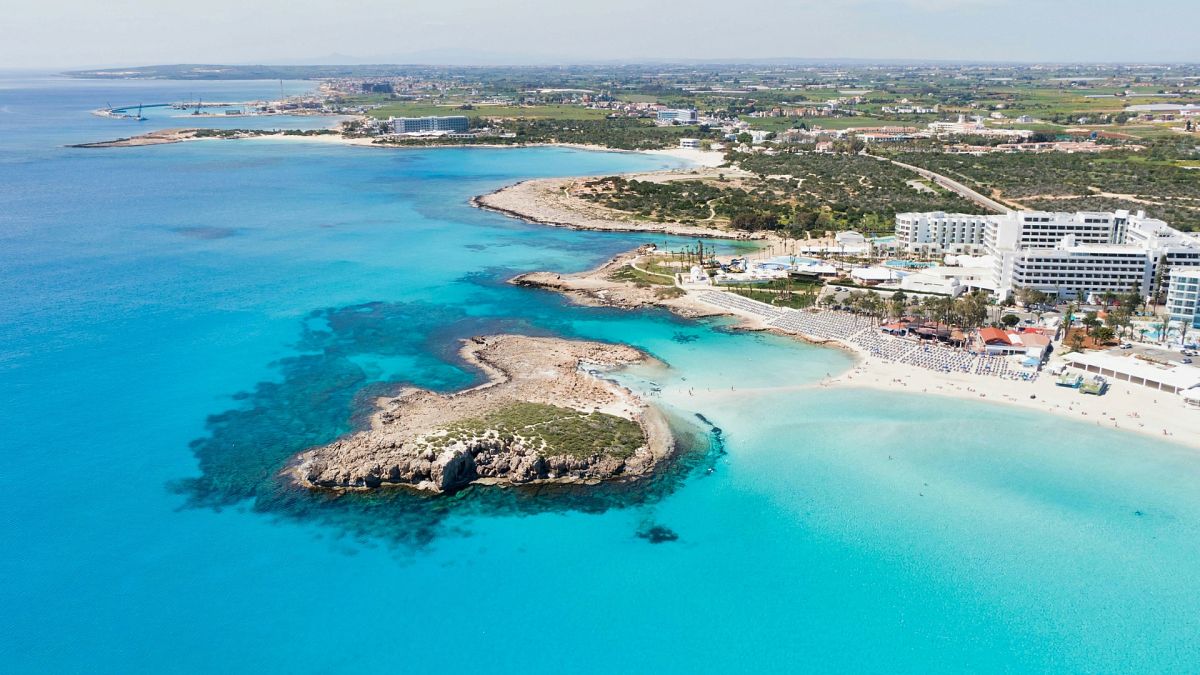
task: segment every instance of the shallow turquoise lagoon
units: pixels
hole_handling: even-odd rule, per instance
[[[1199,661],[1200,460],[1185,448],[1002,407],[815,386],[821,377],[850,365],[843,353],[730,329],[724,320],[685,322],[667,314],[583,308],[503,281],[522,270],[581,270],[653,237],[579,232],[533,226],[468,207],[468,197],[526,177],[615,172],[665,166],[663,158],[550,149],[390,151],[312,143],[218,142],[100,151],[68,150],[61,144],[111,137],[115,122],[88,116],[96,101],[173,96],[203,86],[206,100],[270,92],[279,83],[81,83],[25,77],[0,84],[0,518],[6,548],[0,559],[0,665],[4,672],[332,672],[364,667],[405,671],[568,672],[826,671],[860,672],[1191,672]],[[451,391],[477,381],[453,356],[457,339],[498,330],[629,342],[668,364],[634,368],[618,376],[670,411],[689,450],[666,476],[636,491],[609,488],[593,494],[471,490],[444,500],[393,494],[364,499],[328,499],[281,489],[272,477],[286,456],[349,430],[371,396],[402,382]],[[636,534],[654,525],[671,529],[679,540],[654,545]]]

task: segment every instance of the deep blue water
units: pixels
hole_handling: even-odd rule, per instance
[[[0,80],[0,530],[0,670],[7,672],[334,672],[362,666],[408,671],[655,672],[782,670],[897,672],[1192,672],[1200,661],[1200,621],[1200,459],[1181,447],[1003,407],[808,386],[849,364],[841,353],[654,313],[588,309],[502,282],[520,270],[581,270],[652,237],[567,231],[533,226],[468,207],[468,197],[525,177],[614,172],[664,166],[662,158],[552,149],[399,151],[264,141],[209,142],[142,148],[79,150],[60,146],[179,124],[157,117],[140,125],[88,115],[103,103],[270,96],[280,83],[94,83],[27,76]],[[331,499],[281,488],[272,476],[288,455],[349,430],[370,396],[400,382],[450,391],[477,380],[452,357],[457,339],[498,330],[632,342],[671,365],[623,374],[632,387],[656,386],[692,449],[663,479],[636,489],[589,493],[470,490],[453,498],[380,497]],[[654,545],[636,534],[655,524],[670,528],[679,540]]]

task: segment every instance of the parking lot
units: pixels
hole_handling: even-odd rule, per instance
[[[1106,351],[1125,356],[1131,356],[1140,357],[1148,361],[1173,366],[1187,363],[1190,358],[1194,363],[1198,357],[1185,355],[1179,350],[1172,350],[1159,346],[1135,343],[1124,343],[1132,346],[1125,348],[1117,347]]]

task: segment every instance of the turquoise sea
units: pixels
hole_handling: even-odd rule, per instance
[[[505,285],[520,270],[581,270],[653,237],[551,230],[470,208],[468,197],[526,177],[614,172],[668,166],[661,157],[551,149],[388,150],[259,140],[97,150],[61,147],[181,124],[165,114],[142,123],[96,118],[88,110],[107,104],[271,96],[280,83],[83,82],[27,73],[0,76],[0,581],[0,671],[8,673],[333,672],[364,668],[402,672],[1195,672],[1200,664],[1200,455],[1180,446],[989,404],[812,387],[820,377],[850,366],[843,353],[668,315],[575,307],[552,294]],[[637,367],[619,376],[669,410],[689,450],[652,484],[587,492],[470,490],[446,499],[400,493],[335,499],[282,488],[273,476],[289,455],[352,429],[372,397],[402,383],[453,391],[478,379],[453,358],[457,339],[500,330],[628,342],[648,350],[670,367]],[[328,119],[206,120],[224,126],[313,127]],[[668,527],[679,539],[655,544],[637,533]]]

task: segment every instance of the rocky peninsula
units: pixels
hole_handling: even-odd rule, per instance
[[[520,286],[544,289],[564,294],[575,303],[587,306],[607,306],[628,309],[663,307],[681,316],[695,318],[720,314],[719,310],[697,301],[676,285],[671,277],[644,271],[638,267],[638,261],[655,250],[651,244],[615,256],[598,267],[581,273],[567,274],[540,271],[522,274],[510,279],[509,283]],[[651,284],[645,279],[653,279]]]
[[[654,221],[637,218],[632,214],[603,206],[580,197],[576,194],[581,185],[596,177],[586,178],[555,178],[526,180],[474,198],[470,202],[477,207],[494,211],[537,224],[583,230],[644,232],[693,237],[732,239],[761,239],[763,234],[729,229],[712,224],[704,225]],[[711,178],[724,174],[741,175],[740,169],[732,168],[697,168],[649,172],[624,176],[631,180],[662,182]]]
[[[73,148],[95,148],[140,147],[206,140],[233,140],[253,138],[302,138],[307,139],[342,138],[341,134],[333,130],[291,130],[285,131],[249,129],[176,128],[175,128],[152,131],[144,134],[101,141],[80,143],[67,146]]]
[[[412,388],[380,401],[367,429],[297,456],[284,472],[295,484],[311,488],[364,490],[393,485],[438,493],[452,491],[470,484],[523,484],[545,481],[580,483],[632,479],[650,474],[658,463],[670,455],[674,445],[664,417],[626,389],[599,376],[601,370],[646,361],[651,357],[629,346],[515,335],[498,335],[468,339],[460,351],[462,358],[488,375],[487,383],[450,395]]]

